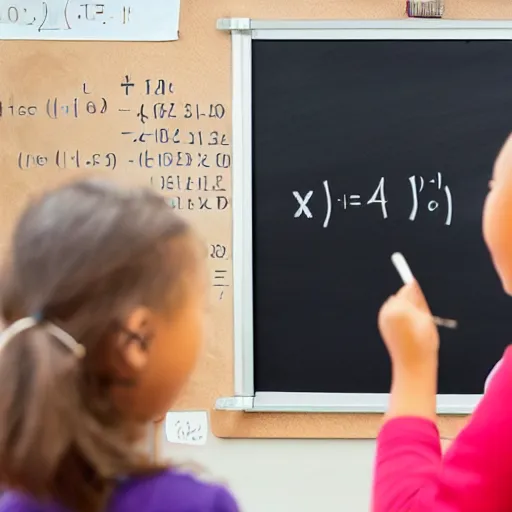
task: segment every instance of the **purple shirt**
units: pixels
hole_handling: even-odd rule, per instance
[[[110,503],[105,512],[239,512],[238,506],[230,493],[223,486],[202,482],[190,475],[172,470],[168,470],[158,475],[128,479],[119,485],[112,498]],[[42,504],[25,495],[8,491],[0,499],[0,512],[66,512],[66,509],[54,504]]]

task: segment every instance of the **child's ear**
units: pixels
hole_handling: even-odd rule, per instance
[[[152,330],[151,325],[153,316],[150,310],[143,307],[139,307],[132,311],[126,319],[122,330],[117,333],[114,345],[114,351],[112,359],[115,374],[120,378],[130,380],[135,379],[137,374],[144,369],[148,361],[148,348],[150,341]]]

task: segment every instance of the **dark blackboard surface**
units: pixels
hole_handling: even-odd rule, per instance
[[[441,330],[440,394],[481,394],[485,378],[512,338],[512,301],[504,295],[481,236],[481,215],[495,156],[512,127],[512,42],[496,41],[266,41],[253,41],[253,175],[255,391],[358,393],[387,393],[390,385],[390,363],[376,326],[377,311],[384,299],[401,285],[389,258],[394,251],[403,252],[424,289],[434,314],[459,320],[457,331]],[[307,204],[312,216],[293,216],[299,207],[294,191],[304,198],[310,189],[313,193]],[[368,203],[376,190],[383,177],[387,216],[384,220],[381,203]],[[411,175],[419,188],[417,218],[409,221],[413,200]],[[333,210],[327,227],[323,227],[328,205],[323,182],[328,184]],[[453,208],[451,225],[445,225],[449,204],[445,186],[449,187]]]

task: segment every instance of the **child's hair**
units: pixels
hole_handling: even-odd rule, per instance
[[[42,319],[40,323],[15,335],[0,353],[0,484],[28,492],[39,499],[54,499],[71,508],[81,511],[100,510],[119,476],[144,473],[158,469],[135,447],[143,426],[135,423],[128,424],[110,403],[108,389],[114,382],[102,363],[115,334],[122,331],[125,316],[132,308],[142,305],[157,310],[169,306],[169,292],[173,286],[180,292],[182,274],[187,262],[178,239],[188,236],[188,225],[173,213],[162,197],[147,189],[124,189],[97,178],[73,182],[48,193],[29,205],[20,220],[12,240],[12,249],[6,265],[0,290],[1,314],[6,326],[24,317],[33,316]],[[45,321],[53,323],[68,333],[87,350],[82,360],[63,346],[45,326]]]

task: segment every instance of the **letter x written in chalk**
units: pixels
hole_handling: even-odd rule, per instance
[[[293,191],[293,195],[296,199],[299,204],[299,207],[294,215],[295,219],[303,214],[308,218],[313,218],[312,214],[310,210],[307,206],[308,201],[309,201],[313,194],[313,191],[310,190],[303,199],[297,191]]]

